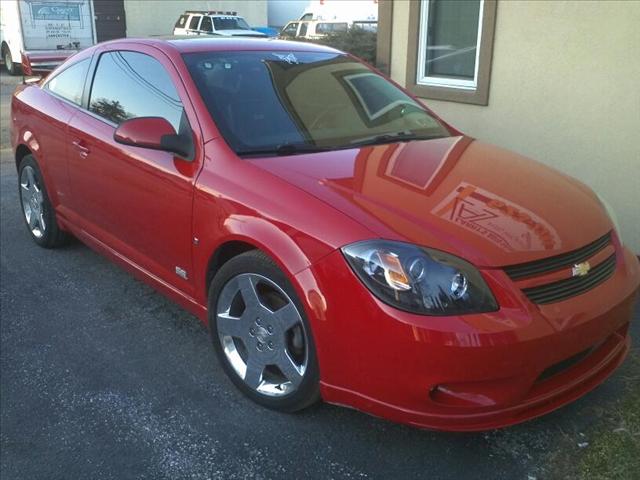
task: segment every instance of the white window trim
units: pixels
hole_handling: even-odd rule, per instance
[[[368,72],[365,73],[346,75],[342,78],[347,82],[368,116],[369,120],[373,121],[390,111],[399,105],[409,105],[414,107],[415,103],[411,101],[397,100],[389,104],[376,112],[371,112],[356,86],[352,81],[353,79],[357,78],[370,76],[376,78],[380,78],[379,76]]]
[[[416,84],[421,85],[468,90],[476,90],[478,86],[479,57],[481,49],[483,18],[485,0],[481,0],[478,18],[478,31],[476,43],[476,50],[474,80],[467,80],[443,77],[425,76],[425,62],[427,41],[429,8],[431,0],[421,0],[418,56]]]

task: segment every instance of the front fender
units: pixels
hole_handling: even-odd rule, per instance
[[[306,252],[294,238],[284,225],[276,223],[260,217],[240,214],[232,214],[224,220],[218,232],[209,230],[198,238],[196,246],[194,242],[194,277],[197,283],[198,300],[206,306],[208,269],[212,258],[219,249],[230,242],[242,242],[264,252],[274,260],[296,287],[295,275],[303,270],[307,269],[314,262],[333,251],[332,246],[322,245],[309,238],[304,238],[303,243],[307,243],[313,253]]]

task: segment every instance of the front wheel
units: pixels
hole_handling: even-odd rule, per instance
[[[226,373],[237,387],[250,398],[261,405],[277,410],[291,412],[303,409],[319,399],[319,380],[318,365],[310,327],[301,304],[292,286],[284,274],[269,257],[259,251],[250,251],[228,261],[214,277],[209,292],[209,320],[212,338],[216,351]]]
[[[19,164],[19,196],[25,222],[33,240],[39,245],[46,248],[55,248],[61,246],[67,242],[69,236],[59,228],[53,207],[48,196],[40,168],[32,155],[26,155]]]

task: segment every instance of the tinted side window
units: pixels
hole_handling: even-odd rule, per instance
[[[200,30],[207,32],[212,32],[213,30],[213,26],[212,22],[211,17],[207,16],[204,16],[201,23]]]
[[[193,16],[189,24],[189,29],[193,30],[197,30],[199,25],[200,19],[203,17],[199,16]]]
[[[58,95],[76,104],[81,105],[83,88],[88,68],[90,63],[90,59],[85,59],[67,68],[53,78],[46,84],[46,88]]]
[[[302,23],[300,27],[299,35],[300,37],[304,37],[307,33],[308,24],[306,23]]]
[[[180,131],[180,123],[183,112],[183,107],[172,81],[164,67],[155,59],[148,55],[129,51],[105,52],[100,57],[91,89],[89,110],[117,124],[131,118],[153,116],[165,118],[172,124],[176,131]]]

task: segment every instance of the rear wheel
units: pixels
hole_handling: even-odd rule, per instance
[[[13,61],[10,49],[6,45],[2,51],[2,57],[5,63],[5,66],[9,74],[14,76],[19,74],[19,66],[15,63]]]
[[[39,167],[32,155],[26,155],[19,164],[19,197],[26,225],[34,241],[39,245],[45,248],[55,248],[67,243],[68,235],[60,229],[57,223],[54,210],[49,199],[42,175]]]
[[[227,374],[236,386],[251,399],[264,406],[281,411],[293,412],[304,408],[319,400],[319,376],[314,344],[310,328],[302,307],[292,286],[284,274],[269,257],[259,251],[250,251],[232,259],[223,266],[213,280],[209,292],[209,319],[213,344]]]

